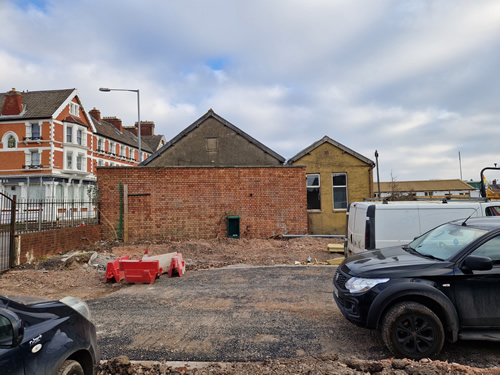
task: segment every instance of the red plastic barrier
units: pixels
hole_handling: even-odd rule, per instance
[[[155,280],[163,271],[159,266],[159,260],[123,260],[119,262],[120,271],[123,271],[126,283],[147,283],[152,284]]]
[[[119,270],[119,262],[122,260],[128,260],[129,256],[127,254],[126,256],[120,257],[114,260],[115,261],[108,262],[105,277],[105,282],[111,281],[113,278],[116,282],[120,282],[124,277],[124,272]]]
[[[182,255],[181,253],[177,253],[172,259],[168,273],[168,276],[171,277],[173,272],[176,271],[179,276],[182,276],[185,271],[185,263],[183,260]]]

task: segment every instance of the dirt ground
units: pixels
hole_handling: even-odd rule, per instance
[[[101,242],[74,252],[59,254],[43,259],[39,259],[36,263],[23,265],[0,275],[0,290],[3,295],[25,295],[59,299],[69,294],[84,299],[100,298],[125,286],[123,283],[104,283],[107,262],[127,254],[132,259],[141,259],[147,248],[149,256],[178,252],[182,253],[186,266],[186,272],[202,269],[217,268],[237,264],[244,264],[260,266],[268,266],[281,264],[292,265],[297,262],[301,264],[312,263],[321,263],[334,258],[340,258],[342,254],[327,252],[327,245],[331,243],[342,244],[342,240],[330,238],[304,237],[285,239],[230,239],[196,240],[180,242],[125,244],[113,242]],[[92,260],[91,255],[97,252],[97,257]]]
[[[8,271],[0,275],[0,295],[25,295],[59,299],[69,294],[84,299],[100,298],[126,286],[124,283],[104,283],[106,263],[122,255],[129,255],[131,259],[140,259],[147,248],[149,255],[158,255],[173,252],[181,252],[186,263],[186,272],[192,272],[196,270],[222,267],[237,264],[243,264],[260,266],[306,264],[325,264],[328,260],[341,258],[342,254],[328,252],[327,244],[342,244],[342,239],[304,237],[285,239],[224,239],[158,243],[124,244],[113,242],[101,242],[85,248],[63,254],[58,254]],[[127,357],[118,357],[100,365],[100,375],[117,374],[251,374],[393,374],[397,375],[410,374],[500,374],[500,368],[481,369],[437,361],[423,360],[419,362],[389,359],[382,361],[371,361],[359,359],[339,358],[335,355],[328,356],[292,358],[260,362],[240,363],[215,363],[173,366],[166,363],[131,363]]]

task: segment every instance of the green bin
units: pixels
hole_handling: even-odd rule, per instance
[[[240,217],[238,216],[228,216],[227,219],[227,236],[230,238],[240,238]]]

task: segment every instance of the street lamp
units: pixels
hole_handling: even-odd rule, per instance
[[[139,163],[143,162],[142,161],[141,144],[141,131],[140,110],[140,96],[139,89],[133,90],[135,89],[119,89],[103,88],[99,88],[99,91],[103,92],[118,91],[123,91],[136,92],[137,94],[138,119],[138,143],[139,159]]]

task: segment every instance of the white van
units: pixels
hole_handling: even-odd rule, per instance
[[[386,203],[364,202],[354,202],[349,205],[347,210],[346,231],[344,250],[346,256],[364,251],[406,244],[410,242],[416,237],[443,223],[462,218],[485,216],[500,216],[500,201],[454,202],[440,202],[440,201],[424,203],[420,201],[413,201],[409,202],[390,202]]]

